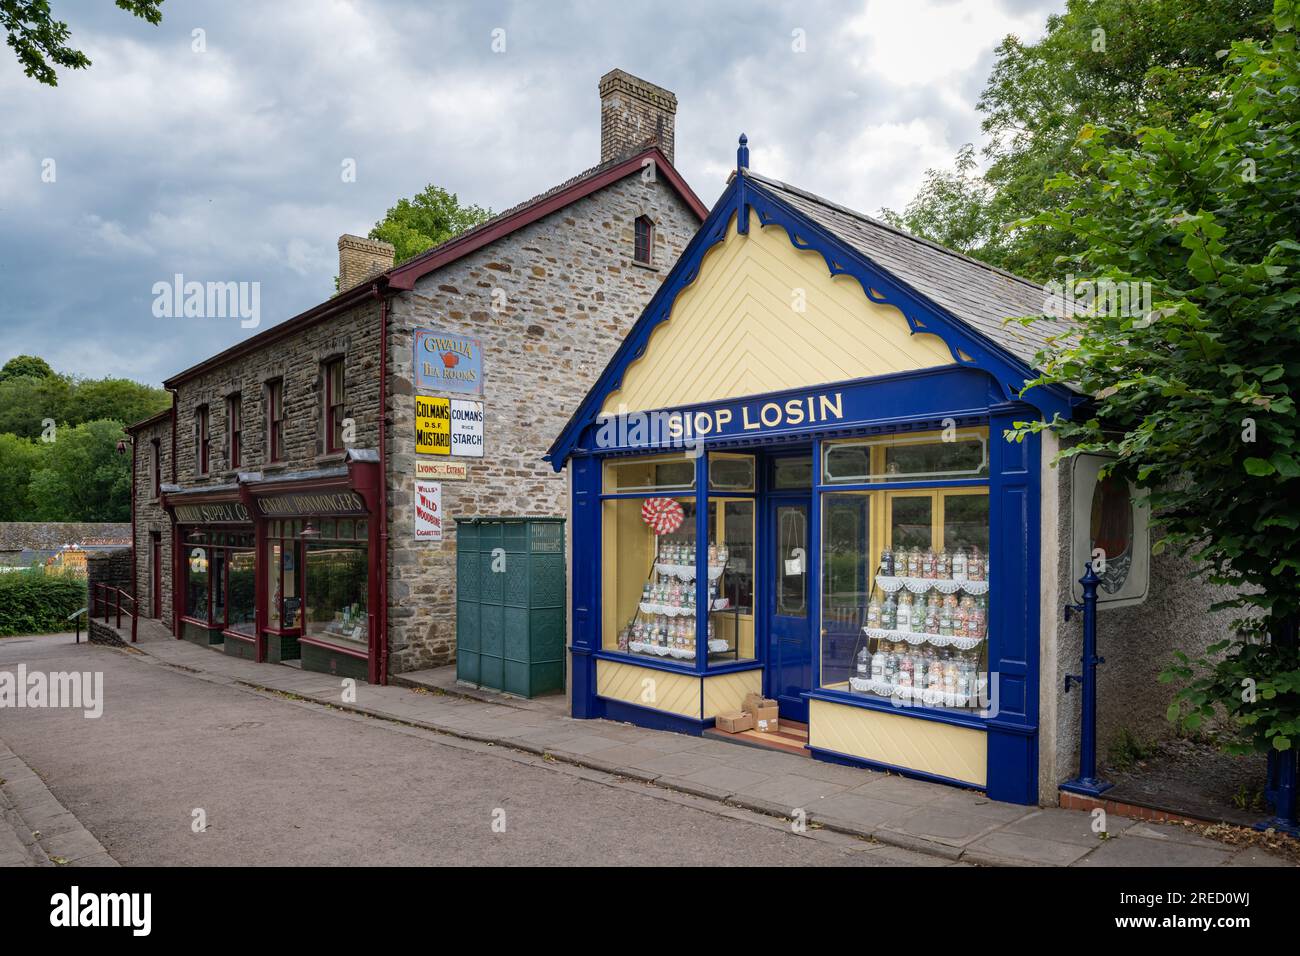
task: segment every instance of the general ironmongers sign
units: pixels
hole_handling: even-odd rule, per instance
[[[338,492],[300,493],[258,499],[258,509],[263,516],[276,517],[303,515],[360,515],[367,514],[368,510],[360,496],[350,491]]]
[[[183,524],[234,523],[246,523],[250,521],[250,516],[245,506],[238,502],[228,502],[224,503],[184,504],[175,505],[173,510],[177,522]]]

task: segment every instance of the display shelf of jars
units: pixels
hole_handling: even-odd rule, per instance
[[[695,549],[693,545],[660,542],[636,612],[618,636],[618,649],[632,653],[683,660],[694,660],[696,656],[696,628]],[[719,596],[719,582],[730,557],[725,546],[710,547],[708,592],[710,615],[707,624],[709,657],[737,656],[738,649],[725,640],[715,637],[714,613],[738,613],[727,598]]]
[[[851,691],[933,706],[965,708],[980,702],[988,679],[981,666],[988,622],[986,561],[977,549],[937,553],[916,549],[896,553],[884,550],[857,646],[849,686]]]

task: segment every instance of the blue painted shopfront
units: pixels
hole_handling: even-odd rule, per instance
[[[1038,793],[1041,443],[1036,435],[1008,442],[1003,434],[1018,423],[1070,412],[1073,396],[1043,389],[1018,391],[1033,372],[1026,366],[749,180],[742,168],[550,453],[553,466],[570,468],[572,548],[572,714],[578,718],[608,718],[698,735],[713,722],[705,707],[675,713],[602,692],[597,672],[602,662],[700,679],[701,701],[708,693],[708,680],[733,672],[755,672],[764,694],[778,698],[783,718],[808,722],[810,704],[844,708],[980,732],[986,741],[987,772],[977,782],[919,768],[906,759],[876,760],[809,741],[816,759],[880,768],[984,790],[994,799],[1036,804]],[[930,480],[925,488],[988,492],[987,701],[979,708],[909,705],[838,688],[842,674],[823,673],[825,660],[844,661],[847,651],[826,651],[835,641],[858,641],[860,619],[840,629],[823,614],[825,503],[831,493],[886,492],[916,487],[876,476],[860,483],[826,482],[825,448],[848,439],[901,438],[946,430],[987,429],[987,458],[978,476]],[[746,222],[751,208],[761,223],[783,225],[797,246],[821,251],[834,272],[851,274],[883,300],[897,305],[916,328],[943,336],[954,357],[953,364],[711,402],[611,415],[600,411],[668,314],[678,293],[697,277],[703,256],[726,235],[728,223]],[[739,497],[753,498],[755,517],[754,660],[709,660],[707,614],[696,616],[694,660],[659,659],[610,647],[602,627],[606,577],[617,572],[604,558],[609,502],[646,496],[609,489],[604,478],[607,464],[665,452],[685,452],[695,469],[694,489],[680,497],[692,504],[696,542],[710,540],[710,462],[721,454],[753,456],[756,486]],[[708,556],[702,546],[695,553],[695,606],[710,608]],[[776,479],[778,467],[783,475],[805,473],[807,481]]]

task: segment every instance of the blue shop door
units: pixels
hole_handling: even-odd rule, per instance
[[[806,723],[808,718],[808,704],[801,694],[811,688],[812,639],[811,612],[809,605],[809,498],[804,496],[770,496],[768,502],[769,542],[765,592],[768,596],[769,644],[767,685],[769,694],[778,701],[781,718]]]

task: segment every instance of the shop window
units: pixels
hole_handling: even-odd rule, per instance
[[[306,633],[311,636],[349,643],[355,643],[363,650],[368,649],[368,625],[367,608],[368,586],[368,548],[364,543],[320,540],[311,540],[305,546]]]
[[[206,476],[209,472],[210,459],[209,407],[205,404],[196,408],[194,428],[196,472],[198,476]]]
[[[283,379],[274,379],[266,383],[267,433],[268,461],[272,463],[281,461],[283,457],[284,426],[283,383]]]
[[[971,709],[987,704],[987,663],[989,500],[986,487],[825,493],[823,497],[822,565],[823,569],[821,672],[824,686],[908,706]]]
[[[185,600],[185,615],[198,621],[207,622],[209,618],[209,571],[210,565],[209,550],[205,545],[192,543],[187,548]]]
[[[324,423],[327,453],[341,452],[345,446],[343,436],[345,413],[344,406],[345,400],[344,363],[341,357],[325,363],[323,373],[325,386],[324,397]]]
[[[245,532],[214,532],[192,531],[184,538],[186,559],[184,567],[184,616],[212,628],[231,628],[253,634],[254,628],[253,536]]]
[[[755,660],[754,608],[755,604],[755,502],[751,499],[713,499],[709,503],[709,564],[711,569],[709,630],[711,638],[708,664],[714,666],[738,660]]]
[[[227,436],[229,452],[229,467],[233,470],[241,466],[241,435],[242,419],[241,396],[237,393],[227,397]]]
[[[755,488],[755,465],[753,456],[711,453],[709,457],[709,488],[711,492],[753,492]]]
[[[823,479],[826,484],[846,484],[880,482],[917,482],[964,478],[987,478],[988,472],[987,430],[957,430],[949,436],[936,432],[914,435],[829,443],[825,449]]]
[[[681,454],[616,460],[607,462],[604,467],[604,484],[606,493],[632,493],[693,491],[695,487],[695,460]]]
[[[603,552],[603,645],[606,649],[680,661],[693,661],[696,656],[696,505],[693,497],[606,499],[602,514]],[[656,511],[673,512],[680,510],[680,523],[672,530],[659,533],[647,522],[643,507],[648,501]]]
[[[646,216],[640,216],[635,220],[634,229],[634,261],[647,265],[652,265],[654,229],[653,222]]]

